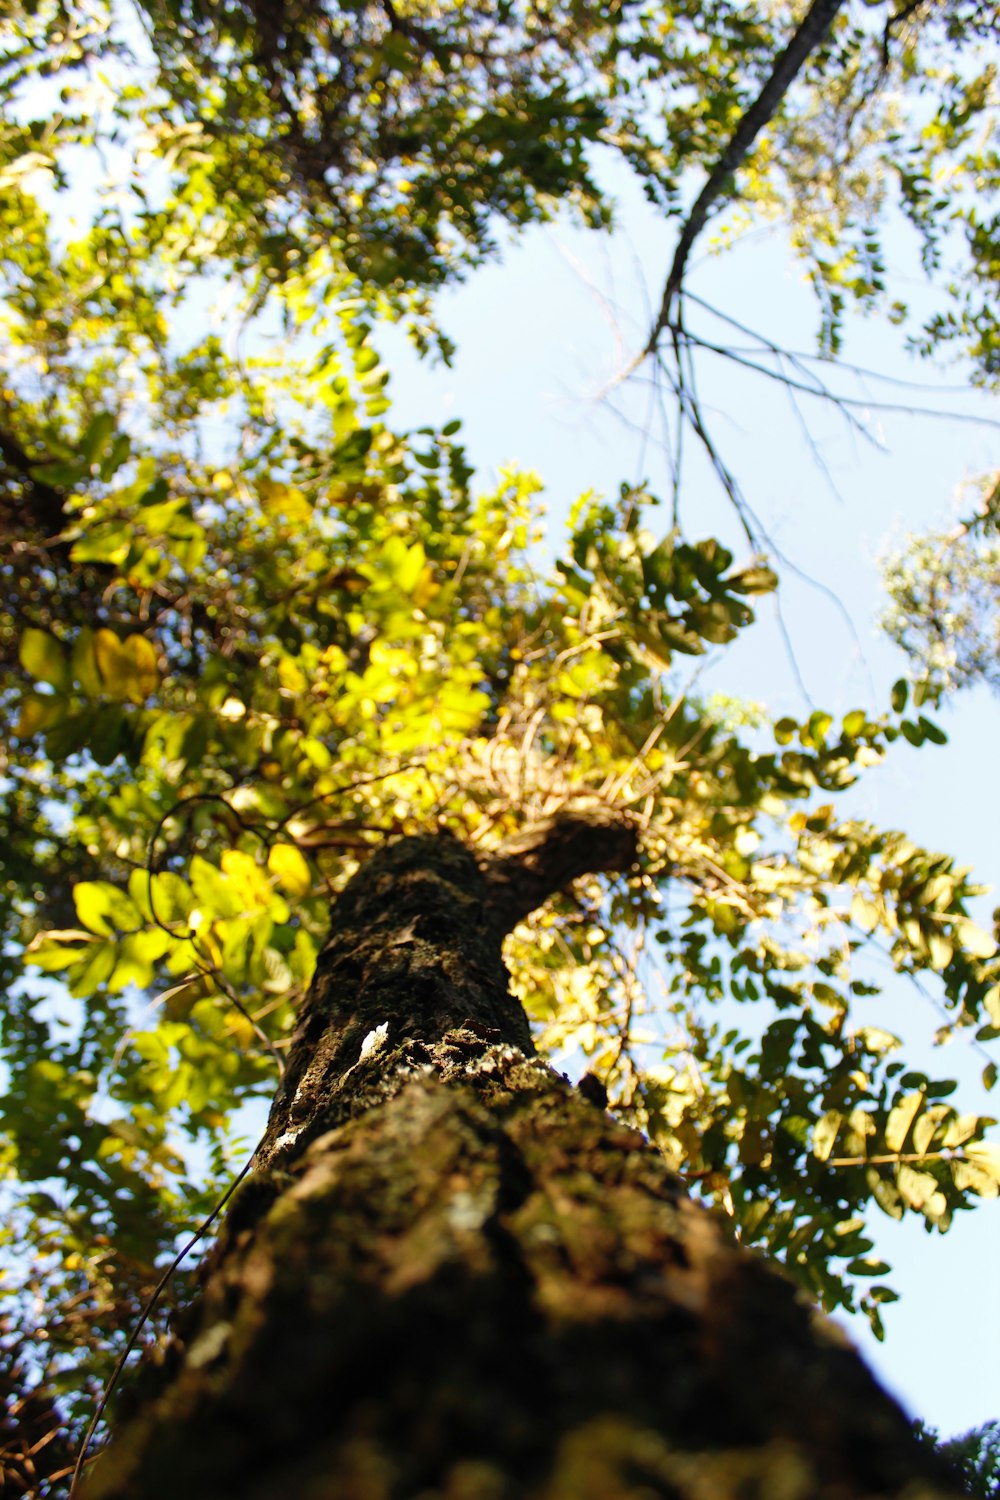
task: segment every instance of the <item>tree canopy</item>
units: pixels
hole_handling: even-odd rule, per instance
[[[910,657],[911,675],[921,683],[924,693],[935,698],[982,682],[995,690],[1000,686],[1000,545],[997,540],[1000,482],[994,473],[976,486],[979,501],[974,511],[947,530],[908,534],[900,548],[885,559],[884,573],[889,602],[882,621],[885,631]]]
[[[3,1158],[12,1212],[3,1233],[13,1299],[4,1334],[9,1381],[56,1393],[78,1422],[176,1243],[208,1213],[242,1161],[238,1112],[273,1089],[337,890],[385,838],[446,826],[485,850],[556,810],[601,809],[635,825],[641,854],[626,876],[581,881],[519,925],[507,956],[542,1052],[597,1074],[622,1118],[643,1128],[697,1193],[722,1208],[740,1239],[774,1254],[826,1308],[863,1306],[876,1326],[893,1294],[867,1228],[873,1209],[946,1230],[955,1213],[1000,1190],[1000,1148],[944,1081],[913,1067],[882,1024],[869,953],[935,989],[945,1035],[1000,1036],[997,944],[968,914],[977,885],[956,860],[839,811],[839,795],[903,741],[939,743],[931,683],[897,684],[890,703],[778,721],[680,693],[676,662],[734,640],[778,581],[766,555],[675,531],[668,508],[642,486],[578,500],[552,565],[539,559],[541,480],[511,469],[494,488],[477,484],[456,423],[394,430],[378,320],[401,319],[424,353],[449,353],[432,294],[494,253],[498,231],[573,210],[596,227],[614,221],[600,169],[609,152],[623,158],[679,232],[719,211],[732,231],[760,216],[785,218],[819,296],[822,350],[835,354],[846,304],[883,308],[927,354],[961,350],[980,383],[997,379],[998,172],[993,5],[790,7],[585,5],[151,3],[128,7],[43,0],[10,7],[0,26],[0,303],[5,333],[0,394],[2,773]],[[685,383],[684,256],[680,253],[646,352],[666,361],[696,432],[702,415]],[[904,308],[886,266],[885,241],[909,218],[939,298],[932,310]]]

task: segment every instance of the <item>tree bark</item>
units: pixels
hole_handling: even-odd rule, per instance
[[[236,1199],[203,1275],[202,1289],[163,1366],[139,1377],[134,1407],[84,1487],[91,1500],[592,1500],[852,1500],[856,1497],[946,1495],[949,1483],[912,1436],[906,1418],[836,1331],[804,1304],[786,1278],[731,1243],[717,1220],[691,1202],[656,1152],[534,1056],[526,1019],[508,990],[500,946],[510,922],[584,871],[626,868],[634,857],[634,832],[619,821],[562,817],[481,860],[450,834],[403,840],[376,853],[341,893],[252,1177]]]

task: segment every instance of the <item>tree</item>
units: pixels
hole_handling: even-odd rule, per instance
[[[920,1477],[936,1478],[901,1416],[848,1351],[814,1332],[791,1287],[727,1244],[639,1134],[622,1129],[534,1058],[525,1016],[507,994],[500,961],[501,937],[541,894],[589,867],[627,866],[637,850],[633,832],[619,821],[566,816],[517,836],[481,862],[450,833],[403,839],[374,855],[342,892],[262,1145],[255,1180],[232,1210],[184,1348],[173,1345],[171,1379],[156,1402],[147,1402],[94,1475],[94,1496],[250,1493],[473,1494],[771,1494],[782,1486],[809,1495],[897,1493]],[[283,1391],[276,1402],[270,1376],[277,1368]]]
[[[917,1428],[918,1437],[925,1443],[932,1446],[960,1475],[968,1493],[986,1500],[993,1500],[1000,1477],[1000,1431],[996,1422],[991,1422],[949,1439],[941,1439],[935,1430],[918,1423]]]
[[[883,619],[883,627],[910,657],[914,677],[927,695],[939,699],[943,694],[982,682],[995,689],[1000,685],[1000,614],[997,609],[1000,555],[996,535],[1000,487],[994,474],[981,481],[979,502],[974,513],[946,532],[910,535],[900,550],[885,560],[885,576],[890,605]]]
[[[237,1199],[181,1346],[96,1487],[131,1484],[127,1470],[149,1444],[142,1494],[209,1447],[179,1434],[186,1379],[197,1399],[191,1422],[225,1402],[234,1340],[222,1321],[207,1321],[253,1265],[292,1265],[311,1312],[267,1324],[248,1373],[269,1360],[267,1337],[306,1337],[323,1277],[335,1277],[319,1300],[338,1329],[349,1311],[351,1360],[370,1336],[368,1209],[349,1215],[359,1241],[329,1230],[341,1211],[322,1186],[341,1147],[358,1164],[345,1204],[385,1211],[384,1243],[428,1267],[408,1339],[439,1341],[442,1413],[455,1413],[456,1371],[511,1418],[476,1458],[494,1416],[470,1405],[455,1419],[471,1435],[450,1454],[415,1416],[394,1457],[351,1419],[357,1443],[336,1460],[359,1494],[381,1483],[370,1466],[385,1459],[399,1484],[498,1494],[499,1453],[543,1482],[581,1485],[575,1468],[639,1464],[648,1486],[898,1492],[909,1476],[934,1480],[854,1359],[813,1332],[790,1292],[688,1207],[641,1131],[742,1243],[768,1251],[826,1308],[864,1306],[875,1323],[892,1296],[864,1217],[873,1206],[941,1228],[1000,1180],[987,1122],[947,1102],[952,1086],[908,1067],[880,1024],[865,953],[881,943],[901,973],[931,977],[947,1020],[989,1042],[1000,1027],[996,943],[969,916],[976,888],[951,859],[835,812],[836,796],[903,735],[912,744],[942,738],[901,683],[887,711],[758,722],[677,689],[676,659],[726,643],[752,621],[751,599],[776,587],[768,561],[674,533],[642,487],[577,504],[557,566],[537,562],[538,481],[510,472],[492,493],[478,493],[455,426],[398,435],[370,320],[379,311],[407,318],[422,347],[443,346],[426,296],[487,253],[495,215],[527,221],[572,198],[595,220],[608,212],[589,174],[588,139],[603,141],[636,165],[667,212],[682,213],[682,166],[726,162],[709,204],[743,194],[789,208],[823,296],[825,341],[835,345],[843,286],[875,298],[875,204],[842,162],[837,206],[815,204],[816,154],[851,132],[866,70],[895,68],[943,90],[941,128],[928,151],[990,187],[996,167],[975,156],[964,124],[991,109],[988,82],[957,106],[985,18],[979,10],[887,19],[882,40],[825,11],[824,30],[726,7],[675,16],[676,33],[640,8],[512,19],[507,12],[219,8],[145,10],[152,44],[100,6],[16,11],[5,25],[5,319],[10,333],[1,421],[6,746],[3,964],[60,977],[57,999],[16,987],[4,1019],[6,1161],[21,1194],[5,1235],[25,1268],[8,1336],[18,1401],[79,1428],[180,1235],[205,1219],[236,1172],[231,1121],[283,1079],[253,1178]],[[709,442],[688,378],[682,258],[669,282],[662,333],[682,409]],[[59,190],[96,144],[122,180],[69,225]],[[203,332],[213,277],[247,296],[243,344]],[[586,1060],[618,1124],[532,1061],[532,1052]],[[316,1185],[318,1260],[306,1273],[283,1237]],[[324,1385],[298,1342],[282,1354],[308,1427]],[[269,1398],[259,1452],[244,1438],[233,1462],[263,1482],[282,1409]],[[371,945],[372,1009],[344,1012],[344,971]],[[960,55],[943,83],[920,69],[941,25]],[[870,159],[902,159],[873,116],[855,143]],[[44,1287],[47,1360],[19,1361]],[[415,1405],[409,1364],[375,1428]],[[971,348],[985,380],[992,346],[985,302]],[[391,893],[434,896],[432,913],[397,911]],[[636,1269],[688,1260],[658,1291]],[[795,1393],[782,1372],[795,1350],[812,1374]],[[440,1330],[483,1329],[464,1356]],[[835,1411],[810,1410],[810,1391],[836,1390]],[[737,1397],[752,1346],[760,1385]],[[506,999],[499,943],[525,1010]],[[848,276],[861,223],[868,270]],[[930,241],[941,211],[916,192]],[[441,1143],[427,1173],[410,1143]],[[662,90],[665,125],[653,127],[649,90]],[[182,1482],[225,1488],[221,1467]],[[574,1280],[555,1255],[586,1256]],[[178,1304],[192,1298],[180,1277],[169,1283]],[[960,283],[967,300],[980,290],[974,272]]]

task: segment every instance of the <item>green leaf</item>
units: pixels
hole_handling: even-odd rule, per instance
[[[906,707],[909,695],[909,684],[906,679],[899,679],[894,684],[891,691],[890,700],[893,711],[898,714],[902,713]]]
[[[736,633],[736,629],[729,612],[723,602],[718,600],[705,604],[695,604],[689,609],[686,618],[698,635],[712,644],[723,644],[733,639]]]
[[[918,725],[924,737],[933,743],[939,745],[948,744],[948,735],[940,728],[921,714],[918,719]]]
[[[129,898],[144,921],[168,926],[187,923],[187,919],[195,905],[194,895],[185,881],[172,871],[163,871],[150,876],[146,869],[136,869],[130,874],[128,884]]]
[[[137,930],[142,924],[140,913],[128,895],[107,882],[79,882],[73,888],[73,898],[79,920],[91,932],[101,936],[110,936]]]
[[[741,594],[751,594],[772,592],[777,588],[778,578],[775,572],[767,566],[760,565],[744,569],[727,579],[727,587]]]
[[[70,685],[69,667],[63,647],[51,634],[28,626],[22,631],[19,642],[19,659],[26,672],[36,680],[46,683],[60,691],[65,691]]]
[[[149,931],[141,931],[124,936],[117,946],[115,967],[108,981],[108,987],[114,993],[120,993],[131,985],[144,989],[151,984],[157,963],[170,949],[172,942],[171,935],[158,928]]]
[[[71,489],[81,482],[86,476],[87,467],[85,462],[68,460],[32,466],[31,471],[32,477],[43,483],[61,489]]]
[[[892,1269],[887,1262],[871,1257],[863,1257],[851,1261],[848,1265],[847,1269],[850,1274],[862,1277],[873,1277],[886,1274]]]
[[[92,466],[98,463],[108,446],[116,428],[116,418],[109,412],[98,412],[91,421],[81,439],[80,448],[81,454],[87,465]]]
[[[831,715],[825,711],[817,710],[810,715],[808,723],[808,738],[815,746],[822,746],[833,721]]]
[[[116,963],[116,946],[113,942],[96,943],[80,963],[73,966],[66,971],[66,981],[71,995],[77,998],[88,998],[98,993],[111,977]]]

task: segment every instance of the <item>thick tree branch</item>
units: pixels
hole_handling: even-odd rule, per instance
[[[655,350],[661,333],[673,320],[674,303],[680,291],[688,259],[695,240],[705,225],[717,200],[722,196],[730,179],[744,161],[758,134],[773,117],[791,85],[809,57],[826,36],[845,0],[814,0],[786,48],[778,55],[771,73],[757,98],[742,116],[733,135],[705,183],[683,227],[664,290],[660,311],[643,354],[648,355]]]
[[[626,871],[637,856],[637,832],[621,812],[598,808],[580,812],[564,812],[529,826],[507,839],[496,851],[478,860],[488,889],[488,910],[503,935],[550,897],[584,874]]]
[[[365,1078],[373,1068],[381,1083],[394,1066],[412,1067],[415,1048],[431,1048],[456,1029],[503,1040],[529,1056],[534,1051],[526,1015],[509,990],[500,954],[502,938],[522,917],[584,873],[627,869],[636,856],[636,833],[621,814],[598,809],[559,815],[529,827],[477,861],[470,849],[448,831],[398,840],[375,852],[332,905],[330,937],[320,956],[309,995],[303,1004],[257,1163],[268,1164],[277,1153],[300,1152],[310,1138],[340,1122],[346,1112],[360,1110]]]

